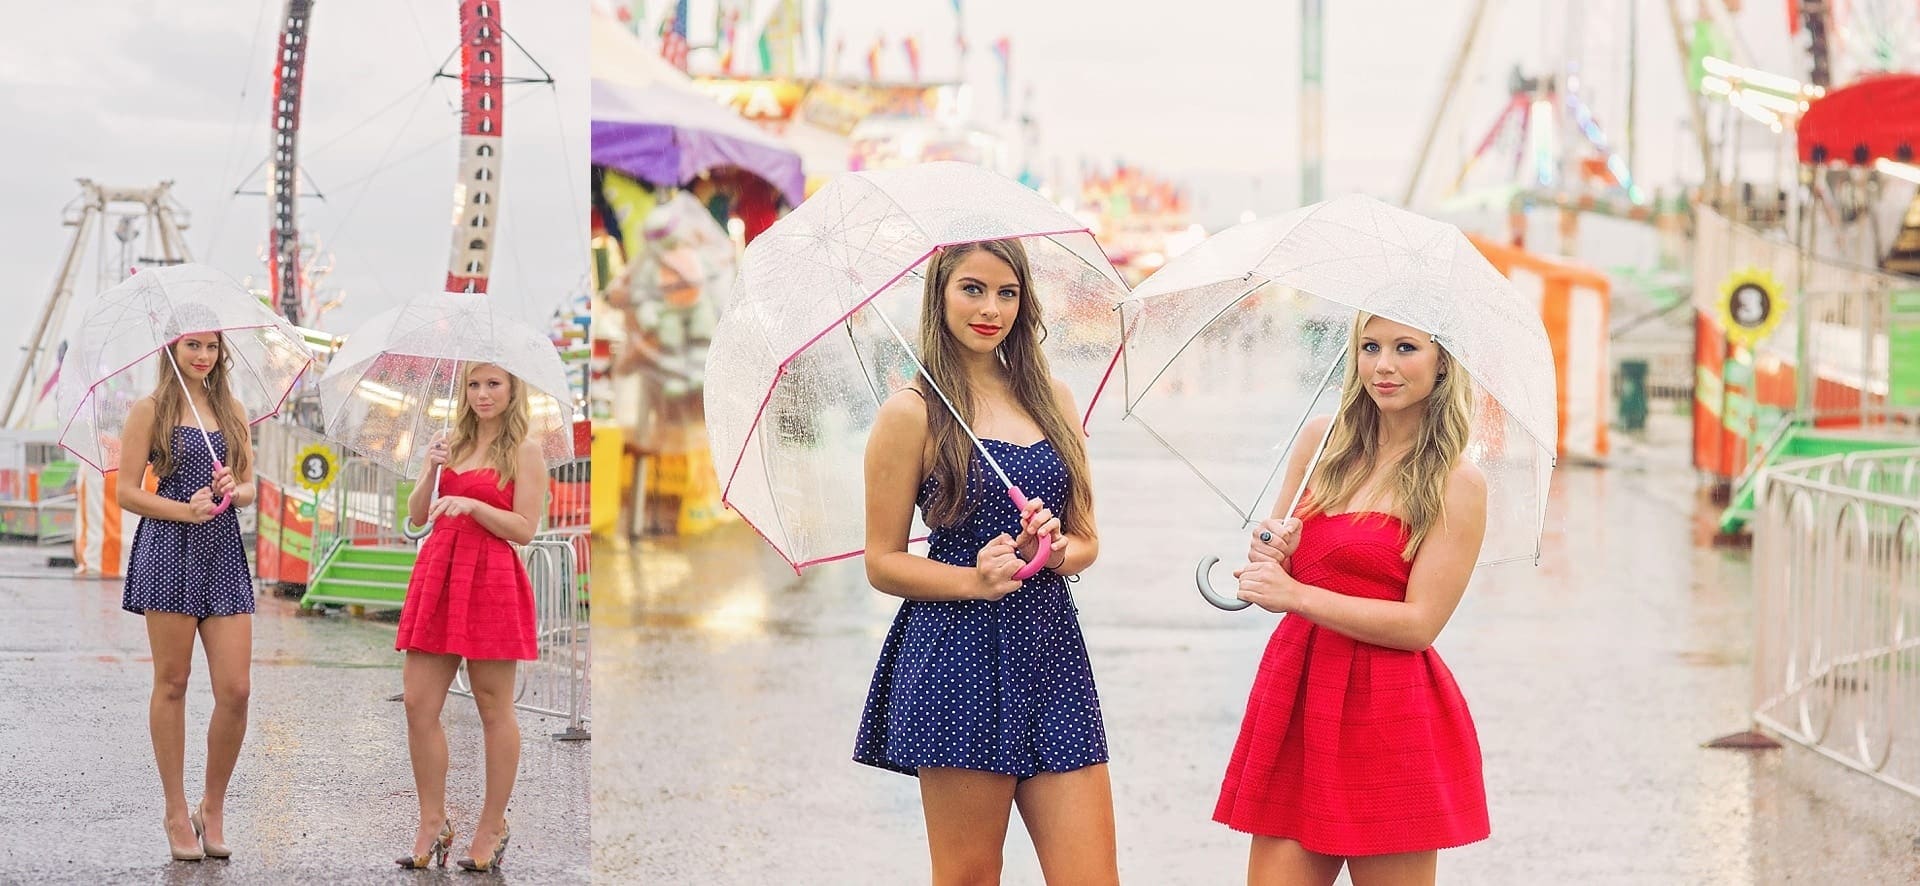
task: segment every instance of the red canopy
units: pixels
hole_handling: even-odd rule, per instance
[[[1867,77],[1813,101],[1796,126],[1799,161],[1810,164],[1838,163],[1862,166],[1882,157],[1911,163],[1920,147],[1920,74],[1900,73]]]

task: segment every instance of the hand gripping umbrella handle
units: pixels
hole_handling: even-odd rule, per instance
[[[1014,578],[1024,581],[1041,571],[1049,559],[1052,539],[1050,533],[1042,532],[1039,537],[1035,558],[1014,574]],[[1008,493],[1016,508],[1024,510],[1028,500],[1017,486],[1008,486]]]
[[[1251,603],[1232,596],[1223,596],[1213,589],[1210,582],[1210,570],[1219,561],[1218,557],[1209,555],[1200,561],[1197,567],[1195,577],[1197,589],[1206,601],[1217,608],[1229,611],[1237,611],[1247,608]]]
[[[232,496],[228,495],[220,498],[211,511],[209,516],[217,516],[223,513],[229,509],[232,503]],[[214,474],[216,475],[226,468],[217,458],[214,461]]]
[[[417,529],[413,527],[410,515],[404,515],[399,530],[403,537],[410,541],[418,541],[431,533],[433,520],[429,520]],[[433,488],[429,501],[429,508],[438,495],[439,485],[441,476],[444,466],[436,466],[435,476]]]

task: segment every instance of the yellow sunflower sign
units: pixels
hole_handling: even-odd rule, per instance
[[[1728,340],[1749,350],[1769,336],[1781,322],[1786,307],[1783,289],[1777,280],[1765,269],[1749,267],[1732,273],[1721,286],[1721,296],[1718,302],[1718,317]]]
[[[334,481],[337,474],[337,468],[332,450],[325,445],[316,443],[303,448],[296,457],[295,468],[296,481],[304,488],[316,493],[326,490]]]

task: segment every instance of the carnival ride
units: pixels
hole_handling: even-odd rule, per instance
[[[1901,380],[1920,369],[1920,337],[1899,292],[1920,287],[1904,275],[1920,268],[1920,168],[1911,163],[1920,128],[1920,96],[1912,70],[1920,54],[1907,38],[1920,32],[1920,14],[1882,4],[1790,3],[1787,18],[1761,18],[1754,5],[1711,0],[1626,3],[1628,26],[1602,29],[1583,26],[1594,5],[1568,1],[1533,10],[1565,31],[1543,69],[1508,68],[1506,98],[1492,122],[1449,168],[1440,133],[1463,112],[1468,72],[1487,67],[1488,35],[1506,4],[1482,0],[1472,7],[1403,198],[1445,212],[1503,212],[1506,243],[1525,247],[1531,215],[1546,209],[1558,216],[1561,254],[1577,253],[1582,216],[1608,216],[1653,227],[1659,256],[1652,266],[1610,267],[1616,297],[1626,297],[1606,344],[1632,353],[1631,367],[1605,360],[1601,372],[1629,368],[1643,414],[1647,360],[1660,359],[1669,369],[1654,387],[1684,394],[1694,413],[1694,466],[1729,504],[1721,528],[1740,529],[1761,469],[1782,457],[1872,448],[1886,437],[1913,437],[1920,393]],[[1654,193],[1640,178],[1636,143],[1646,139],[1635,122],[1641,6],[1663,9],[1665,21],[1646,31],[1667,31],[1683,77],[1686,119],[1697,154],[1699,184],[1673,194]],[[1738,27],[1774,27],[1786,21],[1788,36],[1807,71],[1804,79],[1767,70]],[[1603,126],[1597,95],[1626,123],[1619,138]]]
[[[76,306],[140,268],[179,263],[194,257],[184,237],[188,217],[167,181],[155,187],[115,187],[82,179],[80,196],[63,211],[62,223],[72,230],[53,285],[34,322],[20,367],[7,388],[6,424],[36,463],[0,465],[0,499],[10,498],[10,486],[45,486],[52,495],[65,490],[34,482],[49,465],[61,477],[57,447],[33,447],[30,437],[51,422],[50,394]],[[450,291],[487,292],[494,270],[503,188],[507,86],[555,84],[552,76],[501,24],[501,0],[458,0],[458,41],[446,60],[401,99],[414,99],[416,113],[441,80],[457,83],[458,151],[453,192],[456,203],[443,285]],[[284,0],[274,31],[267,155],[233,190],[223,213],[254,195],[266,197],[267,225],[259,255],[265,273],[241,276],[260,281],[259,297],[304,331],[307,343],[322,360],[340,344],[336,336],[316,328],[342,297],[323,283],[335,260],[331,249],[311,239],[301,225],[304,198],[324,199],[302,167],[302,114],[313,91],[307,73],[313,48],[315,0]],[[292,537],[302,525],[311,537],[317,493],[289,480],[286,465],[263,465],[259,530],[272,530],[273,544],[261,538],[261,569],[268,574],[283,572],[300,583],[314,554]],[[576,384],[584,386],[586,308],[583,275],[567,298],[555,297],[554,340],[576,373]],[[296,434],[317,418],[301,392],[262,434]],[[377,121],[400,101],[379,109],[335,137],[336,142]],[[391,146],[374,171],[354,181],[369,182],[388,167]],[[515,75],[507,64],[512,53],[531,74]],[[437,136],[427,149],[443,144],[450,134]],[[413,121],[411,116],[394,136],[395,143]]]

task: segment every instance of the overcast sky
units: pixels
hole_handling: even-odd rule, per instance
[[[80,177],[139,186],[170,178],[192,218],[187,237],[195,257],[240,276],[259,276],[268,208],[260,196],[231,196],[265,157],[271,62],[281,0],[69,0],[16,11],[0,34],[0,113],[8,132],[0,187],[0,300],[28,319],[44,301],[68,233],[58,223]],[[878,35],[889,39],[882,76],[906,76],[899,38],[917,34],[929,79],[963,74],[974,87],[977,117],[998,116],[992,40],[1012,36],[1015,96],[1031,87],[1041,146],[1070,171],[1082,157],[1139,164],[1192,182],[1201,221],[1219,227],[1248,209],[1263,214],[1291,209],[1298,196],[1298,3],[1215,0],[962,0],[971,61],[959,72],[951,0],[833,0],[828,42],[846,39],[843,70],[863,69],[864,47]],[[304,201],[302,229],[335,254],[337,269],[328,282],[348,299],[323,325],[339,332],[408,294],[441,286],[447,263],[457,125],[451,83],[428,81],[457,44],[453,0],[319,0],[315,7],[303,124],[303,166],[327,198]],[[504,0],[505,25],[559,83],[510,89],[504,199],[493,291],[529,319],[541,319],[584,279],[587,0]],[[1329,0],[1325,29],[1326,193],[1361,191],[1398,198],[1474,0]],[[1516,63],[1537,71],[1575,57],[1585,64],[1588,100],[1617,140],[1624,126],[1627,0],[1501,2],[1441,143],[1438,167],[1446,176],[1505,103],[1507,71]],[[1663,3],[1640,0],[1639,173],[1653,185],[1697,175],[1698,155],[1684,129],[1679,67]],[[1774,4],[1746,4],[1740,32],[1756,63],[1792,74],[1802,70]],[[0,327],[0,374],[10,378],[28,323]],[[533,72],[524,55],[508,53],[509,74]],[[711,14],[711,0],[694,0],[696,21]],[[658,16],[669,0],[645,0],[647,14]],[[86,290],[99,264],[88,261]]]
[[[170,178],[192,224],[185,234],[193,256],[240,278],[261,278],[268,210],[265,197],[231,195],[237,187],[260,191],[267,147],[272,64],[282,0],[67,0],[16,9],[0,32],[0,114],[7,133],[0,182],[0,302],[18,322],[0,323],[0,378],[11,380],[32,320],[45,302],[71,231],[61,226],[61,210],[79,194],[76,178],[142,188]],[[302,165],[325,198],[302,201],[301,229],[334,255],[336,269],[324,286],[345,291],[345,304],[321,323],[340,333],[412,293],[441,289],[449,259],[458,128],[456,85],[429,79],[458,45],[457,4],[448,0],[318,0],[314,7],[302,124]],[[508,75],[535,73],[529,53],[558,84],[508,87],[502,199],[491,291],[518,315],[543,324],[565,295],[585,284],[586,128],[585,2],[505,0],[504,28],[528,50],[505,55]],[[81,291],[91,292],[98,276],[97,248],[83,266]]]
[[[991,119],[1000,113],[993,40],[1011,36],[1015,101],[1031,85],[1042,149],[1061,157],[1060,168],[1071,173],[1082,155],[1106,163],[1123,159],[1194,183],[1201,220],[1211,227],[1232,223],[1244,209],[1266,214],[1297,206],[1299,187],[1300,0],[1044,0],[961,0],[965,34],[974,51],[961,71],[952,0],[831,0],[827,44],[845,40],[840,73],[864,78],[866,46],[883,37],[882,79],[905,80],[909,73],[901,38],[917,35],[927,80],[962,76],[973,85],[976,116]],[[1324,40],[1325,194],[1360,190],[1399,199],[1476,0],[1325,0]],[[1617,142],[1625,133],[1629,0],[1489,2],[1488,23],[1435,158],[1445,179],[1490,126],[1506,100],[1508,72],[1517,64],[1537,73],[1577,59],[1586,71],[1584,97]],[[1698,175],[1699,155],[1685,126],[1680,67],[1664,1],[1639,0],[1638,160],[1642,179],[1658,185]],[[1748,4],[1736,24],[1753,63],[1798,76],[1806,64],[1790,48],[1778,4]],[[691,0],[692,44],[710,42],[715,0]],[[671,0],[641,0],[644,14],[654,21],[665,14]],[[802,0],[811,11],[821,0]]]

